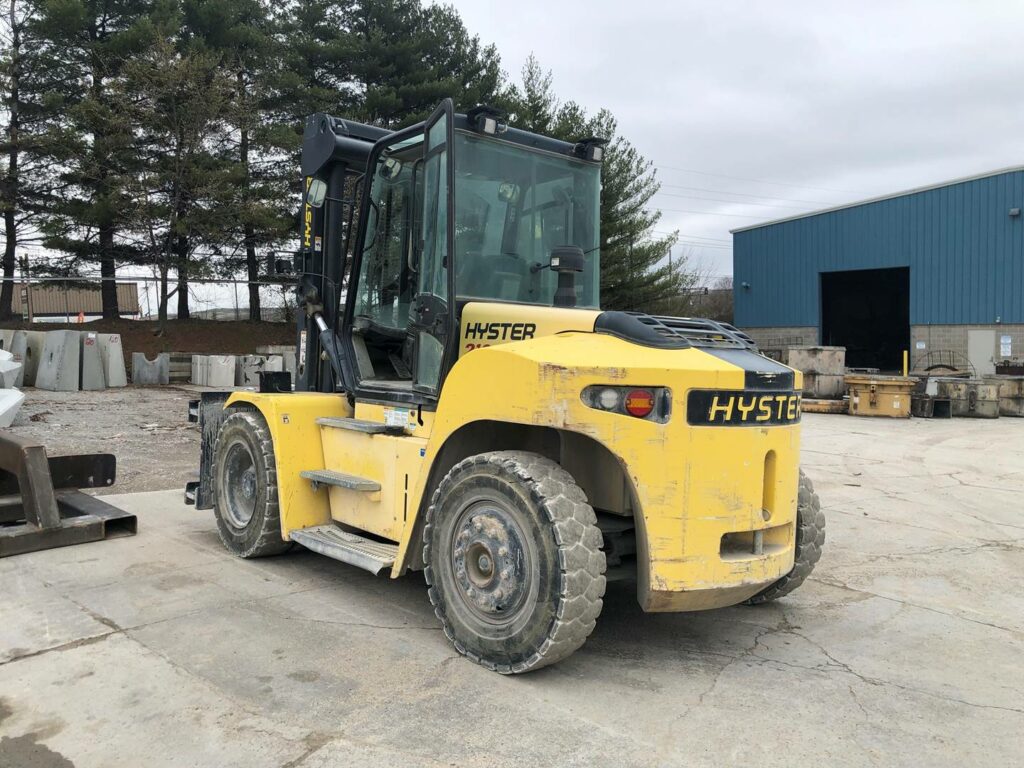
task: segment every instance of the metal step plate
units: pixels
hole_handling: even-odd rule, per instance
[[[318,485],[334,486],[364,492],[375,492],[381,489],[380,483],[374,480],[331,470],[308,470],[300,472],[300,477],[307,479]]]
[[[358,567],[377,575],[381,571],[392,566],[398,554],[398,545],[375,541],[351,532],[345,531],[335,525],[321,525],[290,532],[292,540],[311,550],[329,557]]]
[[[387,427],[384,423],[352,418],[328,417],[321,417],[317,419],[317,424],[323,426],[357,431],[369,434],[380,434],[387,431]]]

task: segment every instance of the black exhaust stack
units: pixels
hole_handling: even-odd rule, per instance
[[[552,249],[550,261],[550,269],[557,273],[557,285],[553,303],[557,307],[575,307],[577,302],[575,274],[583,271],[585,264],[585,254],[580,246],[559,246]]]

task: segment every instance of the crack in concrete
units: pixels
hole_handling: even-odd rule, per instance
[[[61,652],[91,645],[101,642],[114,635],[121,634],[124,630],[115,630],[100,634],[78,639],[61,644],[15,656],[4,661],[0,661],[0,666],[5,666],[17,662],[42,656],[50,653]]]
[[[820,577],[810,576],[807,581],[815,581],[824,585],[846,590],[859,594],[865,595],[892,602],[905,606],[935,613],[950,618],[1004,631],[1016,635],[1024,635],[1024,631],[1017,629],[975,619],[969,617],[940,610],[936,608],[865,590],[854,588],[842,582],[829,580]]]

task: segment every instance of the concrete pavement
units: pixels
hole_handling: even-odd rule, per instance
[[[212,515],[181,505],[179,490],[107,498],[139,515],[139,536],[0,560],[0,766],[304,766],[347,766],[794,765],[806,761],[829,765],[979,766],[1012,764],[1024,750],[1024,420],[898,421],[807,415],[803,459],[829,517],[824,559],[806,586],[775,605],[682,615],[644,615],[627,584],[611,584],[597,629],[584,648],[562,664],[523,677],[503,679],[458,657],[441,634],[418,574],[393,582],[303,551],[261,561],[235,560],[219,544]]]

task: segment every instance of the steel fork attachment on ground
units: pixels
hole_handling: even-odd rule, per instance
[[[114,455],[106,454],[48,457],[44,445],[0,430],[0,557],[105,539],[117,535],[134,535],[137,531],[137,517],[82,492],[81,488],[108,487],[114,484],[116,473],[116,461]]]

